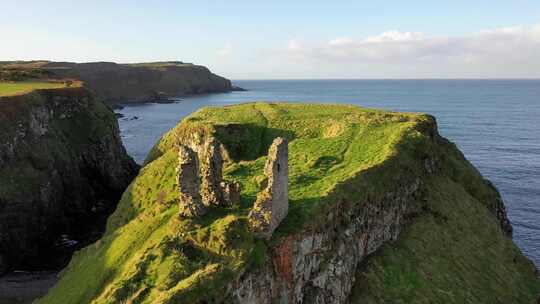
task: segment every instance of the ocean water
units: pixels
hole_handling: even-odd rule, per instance
[[[441,135],[455,142],[468,158],[481,172],[484,176],[492,181],[500,191],[506,204],[509,216],[514,228],[514,240],[524,253],[540,267],[540,80],[276,80],[268,81],[259,80],[255,81],[234,81],[235,84],[250,91],[185,97],[175,104],[147,104],[127,107],[120,111],[125,117],[119,120],[122,137],[129,154],[140,163],[160,136],[185,116],[202,107],[212,105],[225,105],[251,101],[288,101],[356,104],[361,106],[398,111],[422,112],[434,115],[437,119]]]

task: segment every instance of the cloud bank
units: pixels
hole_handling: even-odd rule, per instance
[[[289,41],[287,47],[279,53],[292,62],[315,67],[330,76],[347,77],[396,77],[403,78],[434,77],[513,78],[540,78],[540,25],[526,27],[520,26],[494,29],[457,37],[447,37],[443,36],[429,37],[419,32],[387,31],[375,36],[358,39],[347,37],[339,37],[326,42],[311,44],[305,44],[298,40]]]

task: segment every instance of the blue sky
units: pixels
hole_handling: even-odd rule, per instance
[[[133,62],[167,60],[180,60],[205,65],[217,73],[235,79],[264,78],[515,78],[540,77],[540,1],[518,0],[432,1],[91,1],[81,4],[77,1],[0,1],[0,34],[3,42],[0,48],[0,60],[33,59]]]

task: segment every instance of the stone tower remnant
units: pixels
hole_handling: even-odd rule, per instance
[[[283,219],[287,216],[289,204],[288,195],[288,142],[286,138],[278,137],[273,142],[269,149],[267,161],[265,165],[264,172],[268,180],[267,184],[265,189],[258,193],[256,201],[249,215],[249,222],[256,235],[263,238],[270,239],[273,233]]]
[[[213,137],[210,137],[202,143],[198,144],[180,145],[178,157],[177,180],[180,193],[180,215],[186,217],[194,217],[201,216],[205,214],[209,206],[230,206],[240,202],[240,197],[241,185],[237,182],[223,181],[223,154],[224,148],[220,142]]]
[[[205,141],[200,150],[201,166],[200,170],[201,178],[201,194],[203,202],[206,206],[213,205],[219,205],[223,200],[221,189],[223,166],[223,159],[221,151],[221,145],[214,137],[210,137]]]
[[[204,215],[207,211],[202,201],[200,193],[199,163],[197,155],[192,149],[184,145],[180,145],[178,155],[177,180],[180,193],[180,197],[179,212],[181,216],[188,217],[196,217]]]

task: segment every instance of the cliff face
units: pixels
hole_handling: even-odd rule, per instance
[[[164,62],[133,64],[118,64],[110,62],[79,63],[61,62],[16,62],[9,64],[0,64],[0,68],[13,72],[20,71],[32,71],[34,75],[40,73],[48,77],[64,79],[68,78],[81,80],[99,97],[112,104],[120,102],[124,103],[153,101],[190,94],[212,93],[219,92],[228,92],[234,89],[229,80],[214,74],[204,66],[175,62]]]
[[[533,303],[540,291],[535,267],[511,241],[511,229],[500,195],[463,156],[456,147],[438,134],[435,119],[426,115],[368,110],[350,106],[254,103],[220,108],[207,108],[194,113],[165,135],[151,151],[141,172],[124,194],[117,210],[109,220],[106,234],[100,242],[86,248],[76,255],[58,283],[41,303],[89,303],[127,302],[148,303],[460,303]],[[206,205],[204,213],[192,213],[187,217],[179,211],[191,207],[189,200],[182,199],[187,188],[181,186],[187,170],[176,170],[197,158],[179,157],[179,146],[203,153],[209,138],[214,138],[222,144],[224,179],[242,184],[240,203],[230,205]],[[261,222],[278,224],[262,234],[252,225],[254,213]],[[288,193],[288,199],[274,216],[274,193]],[[277,153],[275,143],[286,143],[288,138],[287,152]],[[280,180],[288,180],[288,188],[272,181],[277,173]],[[204,169],[193,169],[189,180]]]
[[[61,266],[66,261],[57,257],[63,254],[68,258],[69,254],[57,252],[68,239],[83,242],[96,239],[104,227],[105,217],[113,211],[122,192],[136,174],[137,166],[127,154],[121,143],[117,122],[111,110],[84,88],[39,90],[24,95],[0,98],[0,269],[36,269]]]

